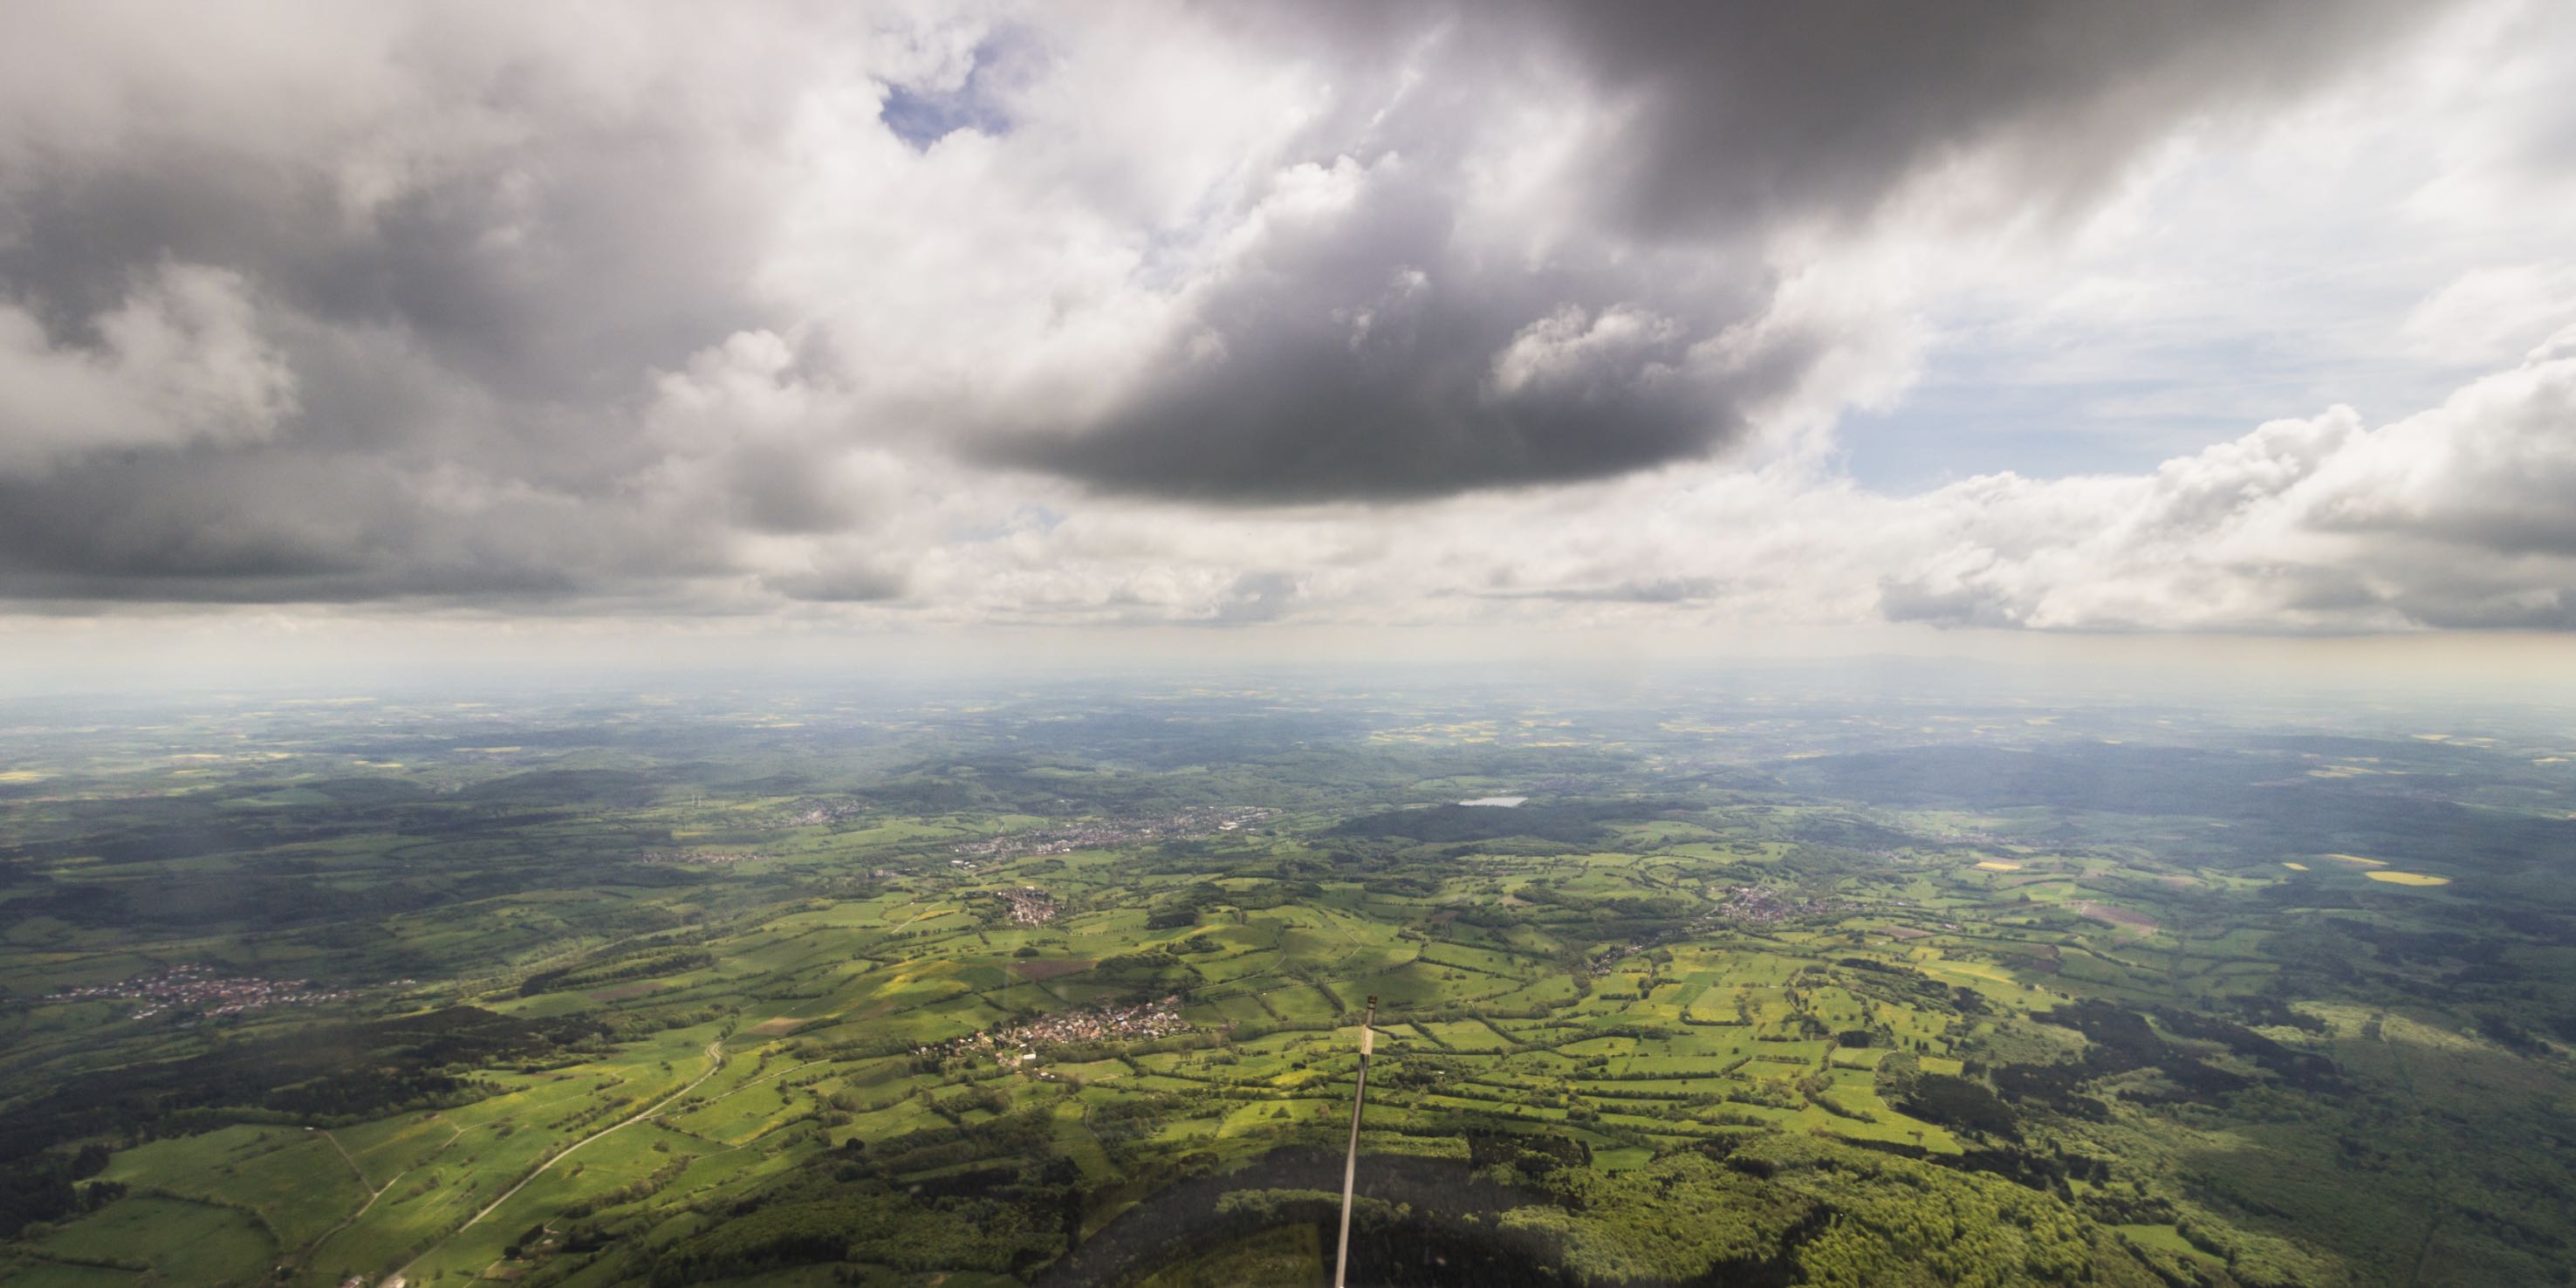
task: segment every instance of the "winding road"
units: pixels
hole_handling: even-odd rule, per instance
[[[724,1066],[723,1039],[719,1038],[709,1044],[705,1050],[710,1066],[699,1077],[634,1115],[572,1143],[550,1155],[492,1202],[395,1272],[394,1278],[407,1279],[412,1267],[464,1230],[472,1227],[490,1215],[526,1186],[572,1153],[609,1134],[655,1116],[668,1106],[686,1096]]]

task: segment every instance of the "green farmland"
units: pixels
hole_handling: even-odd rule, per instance
[[[2576,973],[2564,881],[2576,784],[2542,762],[2553,743],[2473,748],[2315,728],[2261,742],[2180,712],[2065,712],[2048,728],[1992,720],[1929,746],[1818,708],[1643,713],[1510,698],[1171,694],[1141,727],[1082,692],[990,704],[772,703],[775,728],[728,717],[732,700],[440,718],[412,710],[394,736],[375,708],[214,706],[143,725],[56,729],[0,803],[0,1043],[12,1185],[0,1282],[14,1286],[469,1285],[1309,1283],[1322,1275],[1365,998],[1379,1000],[1354,1249],[1391,1283],[2477,1284],[2565,1282]],[[2305,773],[2363,754],[2414,772],[2403,799],[2370,776]]]

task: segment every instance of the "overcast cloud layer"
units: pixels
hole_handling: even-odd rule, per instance
[[[17,5],[0,22],[0,596],[18,613],[266,603],[502,613],[762,614],[868,622],[1904,622],[2065,630],[2351,631],[2576,624],[2576,150],[2576,27],[2561,6],[2488,3],[1548,4],[1503,4]],[[1913,458],[1964,461],[1933,486],[1874,491],[1854,415],[1911,425]],[[2037,440],[1986,437],[2007,414],[2040,421]]]

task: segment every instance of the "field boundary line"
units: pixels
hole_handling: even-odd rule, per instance
[[[450,1239],[477,1224],[573,1152],[607,1135],[652,1117],[699,1086],[724,1066],[723,1039],[718,1038],[705,1049],[711,1064],[698,1078],[636,1114],[579,1140],[550,1155],[530,1170],[528,1174],[482,1209],[417,1255],[395,1272],[394,1278],[407,1278],[411,1268]]]

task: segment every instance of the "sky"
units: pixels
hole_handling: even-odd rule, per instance
[[[0,653],[26,667],[151,664],[179,651],[276,658],[677,647],[983,649],[1422,652],[1434,643],[1569,638],[1616,650],[2209,650],[2212,641],[2446,640],[2426,656],[2560,659],[2576,615],[2576,82],[2576,6],[2484,0],[1704,4],[1284,0],[1278,3],[29,3],[0,14]]]

